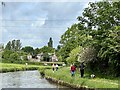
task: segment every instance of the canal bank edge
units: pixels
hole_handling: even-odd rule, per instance
[[[40,71],[41,69],[48,69],[51,68],[51,66],[41,66],[41,65],[24,65],[24,64],[0,63],[0,73],[7,73],[7,72],[16,72],[16,71],[39,70]],[[40,70],[39,69],[40,69]]]
[[[67,86],[67,87],[75,88],[75,89],[82,89],[82,90],[104,90],[105,88],[106,90],[113,90],[114,88],[115,90],[120,90],[115,85],[114,86],[111,86],[111,85],[113,85],[114,83],[112,82],[110,83],[110,80],[108,80],[107,82],[104,83],[104,80],[102,79],[101,80],[103,80],[103,81],[100,82],[100,83],[97,82],[93,79],[90,80],[90,83],[92,83],[92,85],[96,84],[95,87],[94,86],[91,86],[91,84],[87,83],[87,84],[84,84],[84,81],[86,81],[86,80],[82,80],[82,82],[80,84],[78,84],[75,82],[75,83],[71,83],[72,81],[68,82],[69,81],[68,78],[65,76],[64,78],[64,74],[68,74],[68,73],[65,73],[63,74],[62,77],[60,77],[60,73],[63,73],[61,71],[59,71],[60,73],[58,73],[55,71],[55,72],[52,72],[52,69],[50,70],[44,68],[44,70],[42,69],[42,71],[40,71],[40,74],[42,72],[42,73],[45,73],[43,75],[48,80],[52,82],[54,82],[64,86]],[[108,81],[110,84],[106,86],[105,84],[107,84]],[[105,86],[104,87],[99,87],[104,84]],[[62,80],[65,79],[65,77],[67,78],[67,81],[66,80]],[[58,75],[55,77],[55,75]],[[94,81],[93,83],[92,81]],[[110,85],[111,87],[109,87]],[[65,67],[64,70],[65,70]],[[91,81],[91,80],[93,80]],[[61,68],[62,69],[62,68]],[[69,74],[70,75],[70,74]],[[62,77],[63,77],[63,78]],[[72,78],[72,77],[71,77]],[[83,79],[83,78],[82,78]],[[86,78],[85,78],[86,79]],[[103,82],[103,83],[102,82]],[[112,84],[111,84],[112,83]]]
[[[0,73],[15,72],[18,71],[24,71],[33,70],[37,70],[39,68],[37,67],[26,67],[28,68],[24,67],[20,67],[22,68],[14,67],[16,68],[4,68],[0,69]]]
[[[0,67],[1,65],[0,69],[0,73],[4,73],[11,72],[21,71],[34,70],[38,70],[39,68],[43,68],[43,67],[47,68],[51,66],[46,66],[32,65],[27,65],[27,66],[23,64],[18,64],[4,63],[0,63]]]
[[[52,77],[52,78],[48,76],[45,75],[45,78],[49,81],[51,81],[60,85],[66,86],[67,87],[72,88],[76,90],[76,89],[83,90],[87,90],[85,89],[90,90],[95,90],[93,89],[88,89],[88,87],[87,86],[83,86],[74,84],[70,84],[69,82],[65,82],[61,80],[58,80]]]
[[[39,68],[39,70],[40,74],[44,77],[49,81],[51,81],[60,85],[61,85],[71,88],[76,89],[74,90],[78,89],[87,90],[85,89],[91,90],[95,90],[93,89],[88,89],[88,86],[85,86],[81,85],[83,86],[80,85],[72,84],[68,82],[64,82],[66,81],[56,79],[47,75],[46,76],[45,70],[50,69],[52,68],[47,68],[43,67],[45,68]],[[62,68],[62,67],[61,66],[61,68]]]

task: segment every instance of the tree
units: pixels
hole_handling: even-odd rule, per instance
[[[86,26],[87,29],[95,29],[99,30],[103,29],[107,30],[115,26],[119,26],[120,24],[120,9],[119,11],[120,5],[120,1],[118,2],[103,2],[89,3],[89,7],[85,8],[83,14],[83,16],[79,16],[78,18],[79,22],[85,26]]]
[[[50,57],[49,57],[48,53],[44,53],[43,56],[43,61],[45,61],[49,62],[50,61]]]
[[[21,45],[20,40],[16,40],[16,49],[18,52],[21,48]]]
[[[58,45],[57,47],[57,51],[59,51],[61,49],[61,45]]]
[[[48,47],[52,47],[53,49],[53,41],[51,37],[50,38],[48,43]]]
[[[6,50],[11,50],[11,42],[9,41],[6,46],[5,49]]]
[[[20,50],[21,46],[20,40],[11,40],[13,41],[9,41],[6,46],[5,49],[9,50],[18,51]]]
[[[78,32],[78,28],[77,24],[72,25],[69,29],[68,27],[68,30],[61,36],[60,45],[61,43],[61,48],[58,53],[60,53],[60,54],[62,57],[64,61],[69,55],[69,54],[71,51],[72,50],[76,47],[79,46],[78,41],[78,34],[79,36]]]
[[[49,54],[56,52],[55,51],[55,49],[51,47],[45,46],[39,49],[40,54],[41,53],[43,53],[43,60],[45,61],[49,61],[50,59]]]
[[[11,46],[13,51],[17,50],[16,49],[16,40],[12,40],[12,42]]]
[[[111,72],[115,75],[117,76],[120,75],[120,73],[117,68],[120,66],[119,63],[119,59],[118,61],[119,55],[119,39],[118,41],[119,35],[119,30],[114,28],[115,27],[120,28],[117,26],[120,26],[120,9],[119,11],[120,5],[120,1],[118,2],[103,2],[89,3],[89,7],[84,9],[83,16],[78,16],[79,24],[83,24],[85,28],[86,26],[85,32],[92,36],[92,40],[90,44],[89,42],[89,46],[91,46],[95,48],[97,52],[97,60],[94,64],[94,62],[90,62],[90,64],[96,66],[94,67],[98,68],[101,73],[108,73],[110,74]],[[103,67],[104,69],[104,70],[100,68]]]
[[[0,49],[3,50],[4,48],[4,44],[1,43],[0,45]]]
[[[55,49],[51,47],[45,46],[41,48],[40,47],[40,52],[47,53],[54,53]]]
[[[63,61],[61,54],[59,57],[58,55],[58,61],[61,62]]]
[[[107,65],[112,72],[114,72],[115,75],[118,76],[120,75],[120,71],[118,69],[120,66],[120,59],[119,61],[120,57],[120,26],[116,26],[114,29],[110,30],[109,30],[105,33],[103,34],[107,37],[105,37],[102,39],[100,44],[99,44],[101,47],[98,53],[98,57],[102,59],[100,60],[103,61],[105,65]]]
[[[25,52],[32,54],[34,53],[34,51],[33,47],[29,46],[26,46],[21,49],[22,50]]]
[[[12,50],[8,50],[6,48],[2,54],[2,58],[6,59],[7,61],[10,57],[10,54],[14,53],[13,52]]]
[[[72,41],[70,40],[74,41],[77,41],[77,38],[76,38],[78,35],[78,26],[79,25],[75,24],[73,25],[69,28],[68,29],[61,37],[60,44],[65,45],[66,43]]]
[[[34,51],[35,55],[39,54],[40,51],[39,48],[36,48]]]
[[[94,71],[98,71],[103,74],[108,73],[106,74],[111,74],[118,76],[120,75],[120,72],[118,68],[120,67],[120,44],[120,30],[120,9],[119,11],[120,5],[120,1],[118,2],[101,2],[89,3],[89,6],[83,10],[83,16],[79,16],[78,19],[79,23],[77,24],[72,25],[61,37],[60,43],[62,46],[60,50],[59,51],[59,56],[61,55],[63,60],[67,58],[67,62],[68,61],[74,62],[71,60],[75,60],[74,57],[74,53],[72,58],[72,54],[71,55],[68,53],[72,53],[72,50],[73,50],[77,47],[80,46],[83,48],[84,48],[80,53],[80,59],[83,60],[89,64],[88,69],[89,67],[92,71],[93,66],[94,66],[96,70]],[[71,57],[72,59],[69,58]]]
[[[85,47],[84,49],[83,47],[79,53],[78,58],[79,63],[80,62],[86,62],[84,63],[94,62],[96,59],[97,55],[96,50],[92,47]]]
[[[13,52],[15,53],[10,54],[10,58],[12,61],[16,61],[20,60],[20,57],[17,52]]]
[[[71,51],[72,50],[77,47],[79,46],[83,46],[82,47],[89,45],[87,44],[91,42],[89,41],[92,41],[92,37],[87,33],[86,34],[85,27],[81,24],[73,24],[70,29],[69,27],[68,29],[61,37],[60,44],[61,42],[62,46],[60,50],[59,49],[59,53],[61,53],[62,58],[65,59],[69,56],[69,54]]]
[[[72,64],[78,61],[78,55],[80,52],[82,48],[83,47],[76,47],[76,48],[72,50],[69,54],[69,57],[65,60],[70,64]]]

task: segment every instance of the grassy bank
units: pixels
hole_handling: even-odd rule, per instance
[[[4,63],[0,63],[0,71],[1,73],[5,72],[9,72],[20,71],[30,70],[34,70],[41,69],[45,67],[50,67],[48,66],[33,65],[27,65],[27,66],[24,64],[18,64]]]
[[[96,76],[96,78],[92,79],[90,78],[88,74],[87,75],[86,73],[84,78],[80,78],[79,72],[76,72],[75,76],[73,77],[71,77],[70,68],[66,67],[65,67],[63,68],[62,68],[57,71],[53,73],[52,70],[53,69],[49,69],[45,70],[45,77],[49,78],[53,78],[54,80],[63,81],[71,85],[73,85],[79,87],[94,88],[118,88],[118,78],[115,78],[111,80],[111,79],[100,78]]]
[[[11,72],[18,71],[31,70],[39,70],[41,74],[42,73],[43,74],[46,69],[51,69],[52,68],[51,65],[46,66],[42,65],[34,65],[28,64],[27,66],[24,64],[20,64],[6,63],[0,63],[0,73],[5,72]],[[52,62],[51,61],[51,63],[52,63]],[[61,66],[60,65],[60,67],[61,67]]]

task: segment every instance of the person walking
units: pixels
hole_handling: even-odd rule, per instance
[[[71,76],[74,76],[75,74],[76,67],[73,65],[75,64],[71,65],[71,71],[70,69],[71,73]]]
[[[56,64],[56,72],[58,69],[58,64]]]
[[[84,70],[85,66],[83,62],[82,62],[79,67],[81,76],[82,78],[84,75]]]
[[[52,66],[53,73],[54,73],[55,67],[54,62]]]

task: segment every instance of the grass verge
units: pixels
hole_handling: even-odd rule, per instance
[[[71,77],[70,68],[66,67],[62,68],[57,71],[53,73],[52,70],[53,69],[49,69],[45,70],[45,77],[53,78],[54,79],[59,81],[57,82],[61,81],[65,82],[69,84],[77,87],[78,88],[82,87],[89,88],[116,88],[117,90],[118,86],[118,80],[117,79],[119,78],[114,79],[114,80],[102,78],[97,77],[93,79],[90,78],[88,74],[87,75],[86,73],[84,78],[80,78],[79,72],[78,71],[76,72],[74,77]]]

